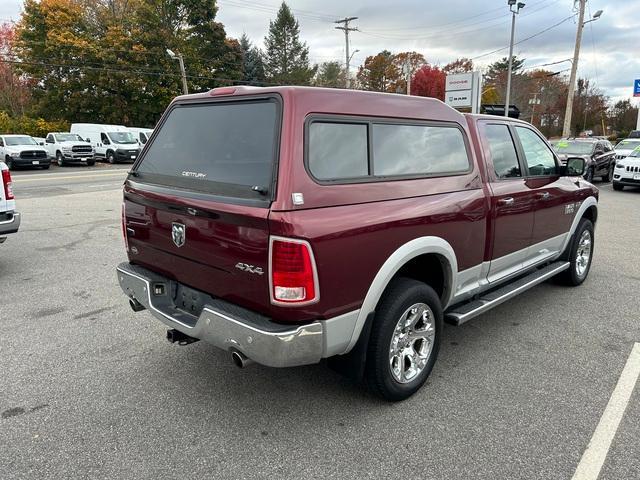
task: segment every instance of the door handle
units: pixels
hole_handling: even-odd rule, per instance
[[[504,206],[508,206],[513,204],[514,202],[514,198],[510,197],[506,197],[508,198],[503,198],[498,200],[498,204]]]
[[[537,195],[541,200],[548,200],[550,197],[550,193],[548,192],[542,192]]]

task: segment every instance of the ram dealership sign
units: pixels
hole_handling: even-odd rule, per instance
[[[478,113],[480,109],[480,104],[482,88],[482,77],[480,72],[470,72],[459,74],[447,75],[445,86],[445,103],[454,108],[469,109],[470,107],[472,113]]]

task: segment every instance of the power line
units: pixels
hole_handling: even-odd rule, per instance
[[[514,45],[518,45],[534,38],[558,26],[575,17],[575,14],[572,15],[549,27],[519,41],[514,43]],[[471,60],[475,60],[479,58],[482,58],[509,48],[509,46],[506,46],[471,58]]]

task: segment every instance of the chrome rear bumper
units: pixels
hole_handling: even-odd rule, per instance
[[[203,340],[227,351],[238,350],[255,362],[272,367],[286,367],[317,363],[327,352],[323,323],[319,321],[299,326],[293,326],[277,324],[255,313],[201,293],[205,305],[197,317],[177,308],[170,294],[177,286],[176,282],[141,267],[124,262],[117,267],[118,281],[125,294],[145,307],[150,313],[168,326],[192,337]]]
[[[18,231],[21,221],[21,217],[19,213],[15,212],[9,213],[9,218],[0,221],[0,237],[8,234],[15,233]]]

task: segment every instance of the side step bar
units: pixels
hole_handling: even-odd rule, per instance
[[[534,272],[514,282],[497,289],[484,294],[483,296],[476,300],[453,307],[452,310],[445,313],[445,320],[456,325],[460,325],[479,315],[480,315],[525,291],[543,282],[561,272],[569,268],[570,264],[569,262],[558,261]]]

